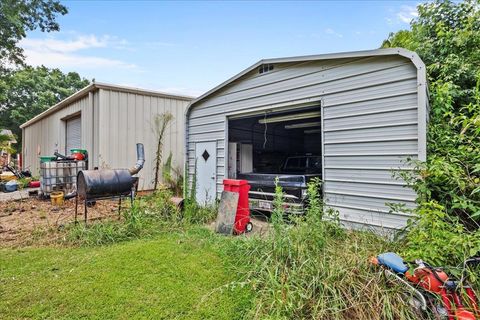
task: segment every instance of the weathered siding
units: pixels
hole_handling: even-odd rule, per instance
[[[60,110],[28,126],[23,129],[23,144],[22,148],[24,165],[25,168],[29,168],[34,175],[39,176],[39,156],[53,155],[56,150],[63,154],[65,150],[65,136],[66,124],[64,120],[73,115],[80,113],[82,118],[82,147],[90,151],[92,138],[92,122],[90,121],[89,106],[89,97],[86,96]]]
[[[414,206],[415,193],[402,182],[391,177],[392,170],[400,167],[404,170],[412,169],[402,162],[406,157],[424,158],[424,131],[426,119],[419,120],[419,108],[418,90],[417,75],[417,69],[411,60],[399,55],[386,55],[356,58],[277,63],[273,71],[259,75],[256,68],[205,98],[193,104],[188,113],[187,146],[189,172],[194,173],[194,150],[196,141],[217,141],[217,192],[221,192],[225,169],[225,132],[227,115],[271,109],[308,102],[320,102],[322,107],[324,167],[324,194],[327,204],[339,210],[341,219],[347,223],[364,224],[389,228],[398,228],[405,224],[408,215],[388,212],[387,202],[403,202],[409,207]]]
[[[98,117],[101,124],[99,128],[98,153],[98,163],[99,167],[122,168],[128,168],[136,163],[136,142],[144,143],[146,160],[144,168],[139,174],[140,180],[140,189],[153,189],[154,163],[156,148],[156,137],[154,129],[155,121],[155,116],[169,111],[174,118],[165,132],[163,146],[163,158],[162,163],[166,161],[170,153],[172,153],[173,164],[182,170],[184,162],[184,137],[185,127],[184,114],[189,101],[110,90],[100,89],[99,102],[101,106]]]

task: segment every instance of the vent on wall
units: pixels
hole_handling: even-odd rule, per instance
[[[261,65],[258,70],[259,74],[267,73],[268,72],[273,70],[274,69],[274,65],[272,64],[263,64],[265,65]]]

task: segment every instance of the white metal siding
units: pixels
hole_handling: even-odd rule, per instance
[[[144,167],[139,173],[140,181],[140,190],[153,189],[154,171],[154,157],[156,150],[156,142],[154,130],[154,122],[155,116],[169,111],[173,116],[173,120],[168,127],[164,137],[163,148],[163,158],[162,163],[166,161],[171,152],[174,166],[183,171],[184,157],[185,126],[184,115],[189,101],[110,90],[100,89],[99,103],[101,107],[97,117],[100,124],[98,138],[98,163],[99,167],[122,168],[128,168],[136,163],[136,142],[144,143],[146,161]]]
[[[70,154],[71,150],[77,148],[81,148],[82,144],[81,143],[81,117],[74,117],[76,118],[68,119],[66,122],[66,143],[65,154]]]
[[[173,96],[164,96],[139,90],[117,90],[104,88],[90,91],[82,97],[58,110],[47,115],[40,119],[26,125],[23,129],[23,144],[24,166],[30,168],[35,175],[39,175],[39,155],[52,155],[57,149],[61,152],[67,149],[66,142],[66,120],[77,114],[81,113],[81,148],[88,150],[89,154],[89,167],[129,168],[136,163],[136,142],[144,142],[146,159],[145,167],[140,173],[140,190],[151,189],[153,185],[153,160],[155,149],[155,140],[152,126],[155,115],[168,111],[173,114],[174,119],[166,133],[164,143],[163,162],[167,159],[168,155],[172,152],[174,164],[183,170],[184,140],[184,116],[186,108],[189,102],[188,98],[177,99]]]
[[[393,179],[391,174],[393,169],[411,170],[404,161],[408,157],[416,159],[423,147],[417,142],[425,137],[419,137],[419,120],[419,102],[417,76],[417,69],[410,59],[397,55],[348,59],[318,60],[275,64],[274,71],[259,75],[256,68],[202,100],[193,104],[188,113],[187,143],[188,165],[191,182],[194,169],[194,144],[201,141],[217,141],[217,190],[221,192],[225,169],[225,133],[227,115],[269,109],[302,102],[321,102],[323,114],[324,170],[324,194],[328,205],[338,210],[343,222],[389,228],[403,227],[408,216],[401,213],[389,213],[388,202],[403,202],[408,207],[414,207],[415,194],[402,181]]]

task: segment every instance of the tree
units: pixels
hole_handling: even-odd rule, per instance
[[[462,260],[463,256],[472,255],[480,249],[480,46],[480,0],[469,0],[458,2],[437,0],[417,6],[419,17],[411,22],[411,30],[403,30],[389,35],[388,39],[383,42],[382,47],[403,47],[417,52],[426,65],[429,83],[430,101],[430,117],[427,136],[427,163],[418,164],[419,171],[413,174],[404,176],[418,193],[417,223],[413,224],[407,236],[407,258],[423,258],[442,263],[450,263]]]
[[[389,35],[388,39],[383,42],[382,47],[403,47],[417,52],[426,65],[430,82],[434,83],[438,81],[449,82],[456,86],[457,91],[453,101],[456,107],[473,102],[475,89],[480,69],[480,0],[469,0],[462,2],[458,2],[436,0],[436,1],[418,5],[419,17],[411,22],[411,30],[403,30]]]
[[[154,174],[154,190],[156,190],[160,181],[160,172],[162,164],[163,148],[163,143],[165,132],[170,123],[174,118],[170,112],[166,112],[161,114],[156,115],[154,119],[154,126],[153,128],[156,138],[157,145],[156,150],[154,162],[155,173]]]
[[[31,31],[39,29],[43,32],[59,31],[59,25],[56,20],[57,15],[65,15],[68,11],[66,7],[60,4],[60,2],[55,0],[0,0],[0,75],[10,68],[8,66],[23,65],[24,61],[23,50],[18,46],[18,42],[26,37],[27,31]]]
[[[42,66],[37,68],[28,67],[12,72],[8,77],[4,77],[0,84],[2,94],[0,94],[0,127],[10,129],[18,138],[20,144],[21,141],[21,134],[20,125],[89,84],[89,81],[80,77],[78,73],[72,72],[65,74],[58,69],[50,69]]]
[[[15,150],[11,147],[10,143],[12,139],[12,136],[5,134],[0,133],[0,152],[3,151],[5,151],[9,153],[13,153]],[[0,132],[2,131],[0,128]]]

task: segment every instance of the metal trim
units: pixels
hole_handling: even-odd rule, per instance
[[[325,145],[347,144],[350,143],[361,143],[388,142],[409,141],[415,141],[419,138],[411,136],[410,137],[402,138],[389,138],[377,139],[357,140],[345,140],[329,142],[324,142]]]
[[[417,125],[417,122],[405,122],[403,123],[384,124],[380,125],[362,126],[361,126],[345,128],[340,128],[334,129],[324,130],[324,132],[333,132],[344,131],[357,130],[368,129],[385,128],[400,127],[404,126]]]
[[[387,210],[375,209],[360,207],[348,205],[340,205],[336,204],[334,205],[330,205],[328,206],[333,206],[343,208],[351,209],[369,212],[373,212],[383,214],[392,214],[400,216],[408,217],[412,217],[412,215],[410,214],[405,213],[401,212],[392,212]]]
[[[333,119],[337,119],[353,117],[358,116],[369,115],[385,113],[400,111],[412,110],[417,109],[417,106],[412,106],[408,107],[394,108],[378,110],[374,111],[353,113],[345,115],[338,116],[326,117],[327,120]]]
[[[411,168],[405,167],[401,168],[383,167],[356,167],[352,166],[348,167],[334,166],[328,166],[324,168],[327,169],[346,170],[368,170],[387,171],[411,171],[415,170],[415,168]]]
[[[390,153],[360,153],[340,154],[333,154],[335,153],[329,154],[324,154],[324,157],[345,156],[416,156],[416,154],[413,154],[409,152],[403,152],[405,153],[399,152],[394,152]]]
[[[362,180],[356,180],[344,179],[329,178],[324,180],[324,181],[341,182],[350,183],[369,184],[382,185],[401,186],[408,186],[408,184],[404,182],[384,182],[380,181]]]
[[[376,199],[391,200],[395,201],[414,202],[415,200],[400,197],[390,197],[374,195],[362,194],[360,194],[352,192],[343,192],[329,191],[325,191],[326,194],[333,194],[342,196],[346,195],[360,197],[364,197]]]
[[[92,92],[101,89],[138,94],[141,95],[147,95],[165,98],[189,101],[193,100],[195,98],[190,96],[176,95],[150,90],[145,89],[122,86],[104,83],[94,82],[85,87],[78,91],[56,104],[31,119],[20,125],[21,130],[22,129],[34,123],[35,123],[53,113],[73,103],[86,96],[90,92]]]

